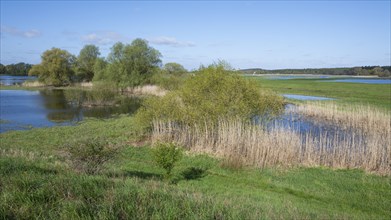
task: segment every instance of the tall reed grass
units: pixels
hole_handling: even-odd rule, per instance
[[[351,128],[358,129],[366,133],[379,133],[386,136],[390,137],[391,129],[391,112],[381,109],[377,108],[367,105],[345,105],[337,104],[334,102],[314,102],[296,106],[290,110],[294,113],[298,113],[308,117],[315,118],[319,120],[337,125],[344,128]]]
[[[170,122],[155,121],[153,124],[152,141],[172,141],[187,147],[191,151],[207,153],[221,157],[230,158],[234,157],[248,164],[259,167],[280,166],[284,167],[297,166],[325,166],[335,168],[359,168],[368,171],[387,175],[391,175],[391,132],[389,115],[378,112],[371,113],[372,109],[360,107],[356,110],[349,113],[344,110],[331,110],[325,106],[326,110],[321,110],[321,105],[317,111],[311,111],[316,107],[298,107],[298,113],[308,109],[307,113],[321,120],[325,120],[330,123],[336,123],[335,126],[343,126],[347,129],[343,132],[325,132],[316,134],[308,133],[301,133],[292,128],[277,125],[269,127],[247,123],[240,120],[220,120],[215,124],[205,123],[191,126]],[[332,104],[331,109],[337,107]]]

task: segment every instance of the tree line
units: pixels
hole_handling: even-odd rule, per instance
[[[391,66],[364,66],[362,67],[340,68],[323,68],[315,69],[317,68],[299,69],[280,69],[276,70],[254,69],[244,69],[239,71],[248,74],[281,74],[305,74],[328,75],[344,75],[365,76],[370,75],[382,77],[391,77]]]
[[[6,65],[0,64],[0,75],[5,75],[22,76],[27,76],[29,71],[32,67],[34,65],[21,62],[19,63]]]
[[[37,76],[40,81],[47,85],[58,86],[66,86],[76,82],[103,82],[122,89],[129,87],[134,87],[152,82],[153,76],[158,73],[175,74],[187,72],[185,68],[181,65],[176,63],[168,63],[162,66],[161,53],[149,45],[147,41],[142,39],[135,39],[130,44],[126,44],[119,42],[113,45],[110,52],[107,57],[100,57],[100,52],[98,47],[94,45],[85,45],[76,57],[67,51],[57,48],[53,48],[44,52],[41,57],[41,63],[33,66],[29,71],[29,75]]]

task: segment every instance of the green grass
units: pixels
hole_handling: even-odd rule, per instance
[[[173,185],[163,179],[164,171],[154,163],[151,150],[148,146],[133,146],[139,139],[137,130],[132,117],[122,117],[106,120],[88,120],[77,126],[59,127],[8,132],[0,135],[0,219],[93,219],[150,219],[245,219],[308,218],[312,219],[327,218],[388,219],[391,214],[391,192],[390,177],[384,177],[368,174],[358,170],[333,170],[325,168],[294,168],[286,170],[274,168],[261,170],[248,167],[236,170],[222,168],[220,160],[204,155],[186,154],[173,171]],[[83,137],[100,137],[116,143],[121,143],[122,147],[116,158],[106,165],[106,169],[98,175],[89,175],[75,172],[68,163],[64,154],[64,144],[74,139]]]
[[[352,104],[367,104],[390,110],[391,108],[391,84],[364,84],[354,83],[332,82],[321,82],[327,80],[332,80],[332,78],[324,79],[300,79],[278,80],[273,80],[262,77],[248,77],[254,80],[258,81],[261,87],[269,89],[282,94],[294,94],[329,97],[337,99],[337,102],[340,102]]]

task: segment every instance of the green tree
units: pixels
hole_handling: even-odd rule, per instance
[[[108,77],[106,75],[106,70],[108,62],[103,58],[97,58],[95,61],[93,68],[94,68],[94,74],[93,81],[103,81],[107,79]]]
[[[153,48],[148,45],[147,41],[140,39],[135,39],[130,45],[126,45],[122,43],[117,43],[112,47],[107,59],[108,62],[103,79],[101,80],[106,80],[114,82],[119,88],[133,87],[144,84],[149,82],[151,77],[158,69],[161,64],[160,56],[161,57],[160,52]]]
[[[180,85],[182,85],[185,78],[190,74],[186,74],[187,70],[181,65],[177,63],[166,63],[161,70],[156,72],[152,78],[151,82],[161,87],[167,90],[173,90],[178,89]]]
[[[2,64],[0,64],[0,75],[5,75],[6,73],[6,67]]]
[[[46,51],[42,54],[41,59],[41,63],[33,66],[31,70],[29,71],[29,75],[37,75],[39,80],[47,85],[59,86],[63,86],[68,85],[72,82],[74,74],[73,68],[75,61],[75,56],[71,55],[68,51],[57,48],[53,48]]]
[[[166,63],[163,68],[163,71],[168,74],[177,75],[181,75],[187,72],[187,71],[182,65],[177,63],[172,62],[170,63]]]
[[[85,45],[80,52],[78,58],[77,56],[76,75],[78,80],[81,81],[90,81],[93,79],[95,71],[94,70],[94,65],[100,54],[99,49],[97,46],[93,45]]]
[[[7,66],[0,64],[0,74],[13,75],[21,76],[25,76],[27,75],[29,70],[30,70],[32,66],[33,65],[21,62],[20,63],[5,65]]]
[[[158,166],[166,170],[165,178],[168,179],[171,177],[171,173],[177,162],[181,159],[183,155],[182,148],[177,146],[173,143],[157,143],[153,149],[152,150],[153,159]]]

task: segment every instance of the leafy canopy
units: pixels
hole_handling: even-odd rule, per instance
[[[82,50],[81,50],[77,59],[76,71],[76,75],[79,81],[91,81],[94,76],[95,71],[94,68],[95,63],[98,58],[100,54],[99,49],[97,46],[93,45],[85,45]]]
[[[107,63],[101,60],[96,63],[95,68],[97,74],[94,78],[95,81],[110,81],[120,88],[133,87],[147,83],[148,83],[152,75],[158,70],[161,63],[160,59],[161,55],[159,51],[149,46],[147,41],[140,39],[136,39],[129,45],[118,42],[112,47],[107,59]],[[100,69],[98,68],[104,68],[104,70]]]
[[[174,75],[181,75],[187,72],[187,71],[182,65],[177,63],[172,62],[170,63],[166,63],[163,68],[163,72],[167,74]]]
[[[183,157],[182,148],[179,147],[172,143],[157,143],[153,149],[152,150],[153,159],[158,166],[166,170],[166,178],[170,178],[171,172],[177,162]]]
[[[68,51],[57,48],[53,48],[46,51],[42,54],[41,59],[41,63],[32,67],[29,72],[29,75],[37,75],[39,80],[47,85],[62,86],[69,85],[72,81],[74,74],[73,68],[75,61],[75,56],[71,55]]]

